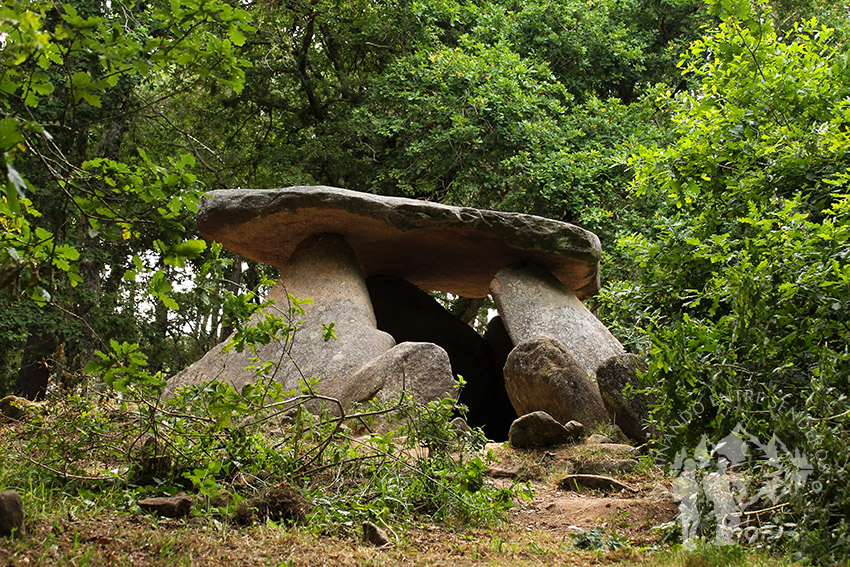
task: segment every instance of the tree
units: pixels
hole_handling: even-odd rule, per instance
[[[336,185],[357,190],[438,200],[451,203],[535,213],[580,223],[611,242],[623,225],[641,221],[653,206],[642,200],[634,211],[626,205],[629,174],[626,159],[640,139],[662,140],[668,124],[655,108],[655,82],[673,89],[683,82],[675,67],[676,58],[707,16],[697,1],[576,2],[564,0],[527,6],[503,1],[291,3],[273,12],[260,3],[252,8],[257,31],[248,35],[241,54],[252,62],[242,92],[222,91],[211,98],[191,89],[148,111],[147,121],[138,127],[139,137],[160,139],[159,156],[181,148],[198,158],[198,173],[208,186],[261,188],[314,183]],[[157,133],[173,125],[186,134],[175,139]]]
[[[654,236],[633,235],[622,242],[640,266],[641,277],[618,297],[619,315],[646,329],[651,366],[647,377],[663,397],[656,415],[672,448],[695,447],[702,433],[719,439],[741,424],[750,434],[781,439],[817,461],[815,484],[799,487],[776,510],[788,515],[777,522],[796,522],[803,534],[806,549],[825,562],[846,556],[848,496],[842,477],[846,473],[850,374],[848,300],[850,293],[850,198],[850,145],[850,73],[845,52],[834,31],[811,20],[798,23],[787,35],[777,33],[767,5],[725,1],[709,2],[722,21],[692,46],[680,66],[699,80],[699,89],[667,99],[676,127],[676,141],[667,147],[644,147],[634,158],[636,194],[655,193],[668,198],[669,205],[660,211]],[[677,416],[698,414],[700,418],[684,422]]]
[[[162,266],[179,265],[204,250],[204,242],[187,238],[187,214],[194,210],[201,196],[191,171],[195,159],[190,155],[179,155],[154,162],[141,146],[129,151],[122,146],[128,119],[150,104],[205,80],[236,91],[241,88],[245,63],[235,52],[248,30],[247,13],[218,0],[176,0],[167,5],[85,1],[59,5],[39,0],[17,0],[5,3],[0,11],[4,32],[0,63],[0,165],[7,171],[0,208],[0,284],[7,302],[22,296],[63,313],[59,317],[19,317],[19,336],[25,339],[17,390],[32,397],[43,396],[46,385],[46,361],[63,345],[65,358],[83,355],[70,337],[82,327],[90,343],[96,336],[97,313],[87,312],[101,303],[94,297],[107,281],[114,294],[131,256],[138,272],[153,253]],[[176,308],[163,269],[151,269],[147,285],[155,298],[168,308]],[[160,88],[172,76],[171,91]]]

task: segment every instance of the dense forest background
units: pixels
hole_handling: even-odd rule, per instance
[[[840,557],[850,538],[850,493],[848,489],[850,246],[848,183],[850,179],[850,63],[847,35],[850,13],[838,3],[809,0],[750,3],[745,0],[432,0],[270,0],[72,1],[10,0],[0,8],[0,157],[5,175],[0,215],[0,395],[14,392],[37,399],[48,389],[102,387],[84,368],[113,342],[138,344],[152,372],[171,376],[229,334],[240,309],[232,294],[260,285],[270,268],[238,259],[196,235],[192,216],[205,189],[320,184],[485,208],[532,213],[576,223],[599,234],[604,247],[604,288],[593,307],[627,345],[650,360],[646,383],[660,395],[654,417],[670,452],[696,445],[703,433],[718,440],[739,424],[756,436],[776,436],[815,460],[817,483],[789,492],[780,510],[787,521],[806,525],[806,545],[824,557]]]

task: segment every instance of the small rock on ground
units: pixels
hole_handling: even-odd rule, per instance
[[[19,537],[23,535],[24,526],[23,525],[24,517],[23,500],[17,492],[9,490],[0,491],[0,537],[6,537],[8,536]]]
[[[616,458],[611,460],[599,462],[585,462],[578,465],[576,472],[581,474],[604,475],[614,475],[633,472],[637,465],[637,461],[633,459],[622,459]]]
[[[156,513],[160,516],[170,518],[176,518],[187,517],[191,510],[192,502],[192,498],[183,492],[171,497],[158,497],[141,500],[136,502],[143,511]]]
[[[634,488],[629,486],[613,478],[603,476],[586,474],[572,474],[566,476],[559,481],[558,488],[562,490],[575,491],[579,488],[583,488],[607,491],[620,491],[639,492]]]
[[[363,532],[363,537],[364,541],[377,547],[383,547],[389,545],[389,539],[385,530],[371,522],[364,522],[362,526]]]
[[[520,417],[512,423],[509,433],[509,441],[511,445],[518,448],[543,447],[566,443],[575,440],[568,430],[545,411],[535,411]]]
[[[581,423],[575,420],[571,420],[564,424],[564,427],[568,432],[572,438],[578,439],[583,438],[587,436],[587,431],[585,426]]]
[[[46,402],[37,402],[13,395],[9,395],[0,399],[0,422],[5,418],[20,421],[25,420],[31,412],[46,405]]]
[[[523,465],[516,463],[510,463],[506,465],[493,465],[489,467],[486,473],[490,478],[518,478],[523,470]]]
[[[584,446],[586,451],[592,452],[592,454],[609,456],[613,458],[618,457],[622,457],[626,458],[635,456],[638,452],[636,448],[630,445],[615,443],[607,443],[591,444],[589,443]]]

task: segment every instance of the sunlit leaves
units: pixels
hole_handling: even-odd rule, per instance
[[[72,245],[56,241],[54,237],[28,238],[44,228],[34,224],[38,211],[31,205],[25,210],[18,204],[28,193],[27,174],[15,166],[15,152],[29,151],[52,164],[56,156],[45,157],[42,152],[56,154],[59,149],[45,129],[37,111],[47,100],[66,105],[58,124],[50,127],[67,129],[84,128],[75,119],[87,107],[98,109],[132,83],[119,86],[120,79],[178,76],[184,81],[203,76],[237,91],[241,88],[247,62],[239,58],[234,46],[244,44],[245,34],[250,31],[247,12],[219,0],[174,0],[166,10],[161,7],[127,18],[127,7],[103,7],[93,15],[87,3],[71,2],[59,5],[42,0],[26,1],[5,2],[0,10],[5,42],[0,54],[0,105],[8,111],[0,123],[0,147],[5,178],[1,225],[8,228],[0,232],[0,266],[24,257],[36,266],[47,257],[55,270],[68,273],[71,286],[80,281],[74,267],[79,258],[69,251]],[[122,242],[140,237],[145,226],[154,226],[176,244],[171,263],[180,264],[186,256],[197,255],[197,244],[181,244],[185,228],[177,219],[185,210],[195,210],[200,198],[192,170],[194,157],[181,154],[165,163],[152,163],[142,149],[125,160],[95,156],[73,162],[60,152],[47,186],[38,188],[43,194],[69,199],[81,222],[89,225],[87,236]],[[25,286],[45,283],[33,275]],[[229,39],[219,39],[220,31],[226,29]],[[38,137],[48,142],[45,150]],[[81,129],[75,136],[87,136]]]

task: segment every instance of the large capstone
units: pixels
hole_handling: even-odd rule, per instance
[[[280,278],[267,298],[276,302],[269,311],[290,321],[298,328],[288,340],[278,340],[258,347],[256,355],[261,361],[272,361],[272,367],[261,374],[282,383],[288,389],[299,389],[301,379],[320,379],[316,392],[336,398],[344,391],[346,381],[365,364],[389,350],[395,343],[390,335],[378,330],[368,291],[352,250],[341,236],[323,234],[308,238],[300,245],[282,270]],[[237,389],[258,379],[257,373],[247,367],[252,365],[252,355],[248,349],[240,353],[233,349],[224,353],[225,341],[171,380],[171,387],[218,379],[228,382]],[[312,300],[303,305],[303,315],[291,311],[291,297]],[[333,323],[337,339],[325,340],[325,326]]]
[[[593,233],[567,223],[531,215],[464,208],[405,198],[380,196],[330,187],[317,186],[267,190],[237,189],[211,191],[202,204],[198,216],[198,227],[205,236],[248,258],[281,267],[287,264],[297,245],[307,236],[318,233],[334,233],[343,236],[350,245],[365,276],[388,275],[405,279],[422,289],[446,291],[470,298],[483,297],[488,294],[490,281],[499,269],[515,262],[530,260],[542,265],[563,285],[582,299],[593,295],[599,288],[598,262],[601,255],[600,241]]]
[[[622,345],[564,284],[540,266],[532,263],[503,268],[497,273],[491,284],[493,299],[514,345],[539,336],[546,336],[556,338],[587,372],[591,373],[608,358],[625,352]]]

